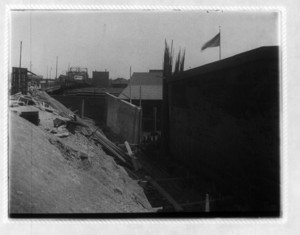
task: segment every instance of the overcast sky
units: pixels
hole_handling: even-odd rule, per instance
[[[19,66],[20,48],[20,40],[23,44],[22,57],[22,67],[29,67],[32,60],[32,72],[45,76],[51,71],[51,78],[55,77],[56,56],[58,56],[58,74],[65,74],[68,65],[88,68],[90,76],[94,70],[101,71],[108,70],[112,79],[119,77],[129,78],[129,69],[132,65],[132,72],[146,72],[150,69],[162,69],[162,65],[165,39],[170,43],[172,39],[176,54],[180,46],[186,49],[185,69],[197,67],[219,59],[219,48],[209,48],[201,52],[202,45],[216,35],[219,31],[219,24],[221,28],[221,39],[222,59],[239,53],[263,46],[279,45],[278,13],[265,12],[235,12],[231,11],[219,12],[208,12],[204,11],[190,12],[109,12],[93,11],[85,12],[63,11],[59,12],[43,11],[20,11],[11,13],[11,66]]]

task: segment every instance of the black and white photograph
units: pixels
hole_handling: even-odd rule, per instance
[[[8,212],[9,218],[282,218],[282,213],[282,92],[282,31],[281,27],[282,13],[278,10],[218,10],[206,9],[190,11],[126,10],[11,10],[9,19],[8,108]]]

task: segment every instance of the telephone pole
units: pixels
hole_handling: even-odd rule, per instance
[[[19,73],[18,88],[19,90],[16,92],[19,92],[20,91],[21,87],[21,66],[22,52],[22,40],[20,43],[20,54],[19,69]],[[23,94],[23,91],[22,92]]]
[[[221,26],[219,26],[219,35],[220,39],[218,40],[220,40],[219,45],[219,60],[221,60]]]
[[[20,43],[20,56],[19,67],[21,70],[21,66],[22,52],[22,40]]]
[[[57,79],[57,75],[58,63],[58,55],[56,58],[56,75],[55,79]]]
[[[131,65],[130,68],[130,73],[129,84],[129,88],[130,90],[129,89],[130,95],[130,104],[132,102],[131,97]]]

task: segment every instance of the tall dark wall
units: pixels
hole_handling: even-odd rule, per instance
[[[218,192],[234,196],[236,205],[247,210],[258,211],[278,211],[280,206],[280,174],[279,157],[280,149],[279,126],[279,72],[278,47],[264,47],[217,62],[188,71],[168,81],[169,101],[169,141],[170,151],[173,157],[196,169],[214,184]]]

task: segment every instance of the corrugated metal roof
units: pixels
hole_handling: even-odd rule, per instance
[[[162,72],[157,71],[159,72],[154,71],[156,72],[134,72],[128,85],[119,96],[119,98],[124,99],[129,99],[130,97],[130,92],[131,94],[131,99],[140,99],[140,95],[142,100],[162,100],[162,85],[163,81]],[[140,90],[140,86],[141,88],[141,93]]]
[[[134,72],[131,78],[130,83],[132,85],[162,85],[162,72],[150,72],[152,73],[146,72]]]
[[[141,99],[144,100],[162,100],[162,85],[148,85],[140,86],[135,85],[131,86],[131,99],[140,99],[140,93],[141,95]],[[124,99],[129,99],[130,97],[130,86],[127,86],[119,96],[119,98]]]

